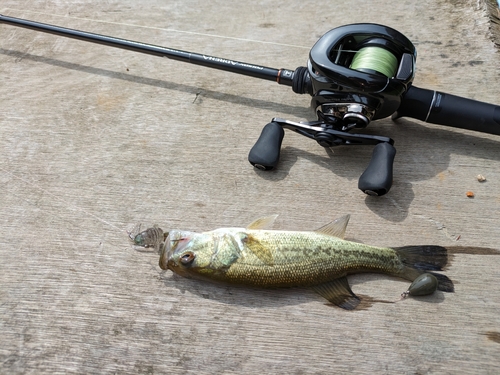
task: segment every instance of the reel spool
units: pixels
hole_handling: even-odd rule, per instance
[[[356,52],[350,65],[350,69],[356,70],[368,73],[381,74],[387,77],[393,77],[396,71],[398,59],[389,51],[379,47],[364,47]]]
[[[416,56],[416,51],[413,45],[404,35],[393,29],[384,26],[372,24],[356,24],[339,27],[328,32],[311,48],[308,64],[307,73],[310,77],[311,87],[307,92],[313,96],[312,107],[326,114],[330,112],[332,107],[341,107],[351,103],[358,104],[364,106],[369,114],[364,121],[366,125],[372,120],[389,116],[397,110],[404,94],[413,81]]]

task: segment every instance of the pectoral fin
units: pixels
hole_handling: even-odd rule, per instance
[[[241,233],[241,240],[245,247],[246,247],[256,256],[264,263],[271,266],[274,265],[274,261],[272,253],[270,249],[266,247],[258,240],[253,236],[245,233]]]
[[[345,235],[346,228],[350,218],[350,215],[345,215],[335,220],[316,230],[315,231],[316,233],[320,233],[336,237],[343,239]]]
[[[255,220],[247,226],[247,229],[256,230],[269,229],[274,223],[274,222],[278,216],[279,215],[272,215],[265,217],[259,218]]]
[[[344,309],[348,310],[352,310],[356,308],[359,304],[360,300],[352,291],[348,283],[347,277],[344,276],[337,279],[312,287],[313,290],[332,303]]]

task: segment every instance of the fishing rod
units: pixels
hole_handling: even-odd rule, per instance
[[[372,121],[392,116],[392,118],[409,117],[430,123],[500,135],[500,106],[469,99],[441,92],[416,87],[412,85],[415,73],[416,49],[409,39],[396,30],[383,25],[364,23],[341,26],[327,32],[312,47],[306,67],[299,67],[294,70],[273,68],[138,42],[1,15],[0,23],[11,25],[99,44],[167,58],[175,60],[271,81],[290,87],[296,94],[308,94],[312,97],[311,104],[317,115],[317,121],[297,122],[275,117],[264,127],[256,143],[249,152],[248,159],[253,166],[262,170],[272,170],[278,165],[285,128],[314,140],[324,148],[342,145],[374,145],[373,154],[368,166],[359,179],[358,188],[368,195],[379,196],[386,194],[392,186],[394,157],[396,153],[393,140],[388,137],[355,133],[350,131],[364,128]]]

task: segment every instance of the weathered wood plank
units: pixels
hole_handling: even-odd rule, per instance
[[[390,303],[377,303],[368,309],[348,312],[327,305],[309,289],[269,290],[221,287],[180,278],[158,268],[156,255],[132,251],[125,231],[137,222],[193,230],[206,230],[225,225],[245,225],[257,217],[278,213],[277,228],[313,230],[335,217],[351,213],[347,237],[375,245],[428,244],[499,247],[500,179],[499,137],[426,124],[413,120],[381,120],[370,125],[366,132],[392,137],[396,142],[395,178],[391,192],[382,198],[367,197],[357,190],[357,181],[370,159],[371,148],[339,148],[328,152],[313,142],[287,131],[278,170],[268,173],[253,170],[245,159],[262,128],[275,115],[295,120],[312,119],[308,98],[276,84],[171,61],[0,25],[0,130],[0,223],[0,325],[0,373],[497,373],[500,325],[499,256],[456,255],[446,274],[456,282],[456,293]],[[57,1],[34,2],[3,0],[0,13],[85,30],[291,70],[306,63],[310,47],[324,32],[338,25],[359,22],[384,23],[399,30],[415,42],[418,50],[416,85],[500,105],[499,53],[490,37],[488,12],[481,1],[370,2],[239,2],[161,1],[81,2]],[[409,283],[383,276],[362,275],[349,278],[355,293],[395,302]],[[480,173],[488,179],[482,184],[475,177]],[[475,191],[475,199],[465,197],[467,190]]]

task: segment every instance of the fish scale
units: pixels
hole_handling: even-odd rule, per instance
[[[246,231],[264,247],[269,248],[274,262],[270,265],[259,259],[253,252],[250,245],[244,248],[241,255],[229,268],[223,277],[230,283],[243,284],[267,287],[283,287],[316,285],[350,273],[365,272],[382,272],[390,274],[398,274],[404,266],[399,259],[395,250],[388,248],[376,248],[357,243],[340,240],[334,237],[314,232],[258,231]],[[346,252],[344,248],[350,249]]]

